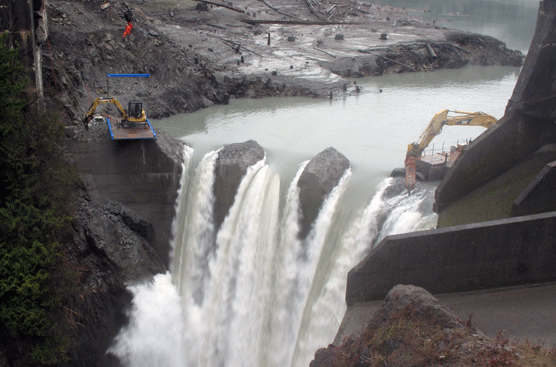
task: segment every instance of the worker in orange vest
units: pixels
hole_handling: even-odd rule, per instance
[[[124,32],[123,35],[124,39],[126,36],[126,35],[130,34],[131,30],[132,30],[133,26],[131,22],[128,22]]]
[[[125,4],[127,8],[125,12],[124,10],[124,18],[127,23],[123,36],[125,38],[131,31],[133,27],[132,23],[133,15],[132,11],[127,6],[127,4]]]

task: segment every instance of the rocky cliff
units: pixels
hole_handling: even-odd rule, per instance
[[[156,140],[111,141],[106,124],[93,125],[88,131],[77,128],[67,128],[66,153],[78,167],[84,188],[75,194],[75,202],[72,206],[74,215],[74,241],[65,245],[69,260],[68,266],[76,272],[78,279],[73,295],[65,306],[73,342],[69,354],[72,366],[116,366],[120,364],[113,356],[105,354],[113,338],[127,319],[126,313],[132,298],[127,286],[134,283],[148,281],[153,275],[166,271],[168,267],[172,223],[182,167],[183,143],[167,137],[164,132],[158,131]]]

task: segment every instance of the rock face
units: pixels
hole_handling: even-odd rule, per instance
[[[68,352],[72,362],[71,366],[120,366],[119,362],[114,356],[106,354],[107,349],[123,324],[127,322],[125,311],[131,303],[132,295],[126,288],[126,284],[147,279],[158,273],[165,272],[165,266],[155,251],[149,244],[152,229],[152,225],[121,204],[107,200],[93,200],[85,192],[75,202],[74,240],[72,245],[67,244],[67,252],[72,254],[69,258],[68,267],[76,271],[79,277],[72,296],[64,306],[69,325],[74,327],[72,331],[72,345]]]
[[[154,275],[165,271],[168,264],[172,222],[175,212],[175,205],[181,172],[183,143],[169,137],[162,132],[157,130],[157,140],[129,141],[111,141],[106,124],[90,126],[89,132],[82,128],[67,128],[66,151],[77,167],[85,190],[77,194],[74,211],[74,241],[66,244],[70,269],[75,271],[79,277],[74,293],[64,306],[73,338],[73,342],[68,354],[74,366],[120,366],[119,362],[114,356],[106,354],[106,350],[127,319],[125,311],[129,308],[132,296],[125,286],[131,283],[148,280]]]
[[[215,166],[215,172],[214,193],[215,197],[214,212],[214,217],[215,231],[217,232],[234,201],[237,190],[248,168],[265,157],[264,149],[255,141],[251,140],[242,143],[229,144],[223,147],[219,152]]]
[[[298,182],[298,186],[300,194],[300,203],[302,215],[299,237],[304,239],[310,231],[311,225],[317,216],[324,199],[332,190],[336,186],[346,170],[350,167],[350,163],[348,159],[334,148],[329,147],[313,158],[308,164],[301,175]]]
[[[151,224],[148,235],[149,243],[156,251],[163,262],[168,266],[172,223],[175,213],[175,205],[182,167],[183,142],[170,138],[162,131],[157,131],[157,140],[112,141],[106,125],[100,124],[90,127],[88,131],[81,127],[68,129],[67,148],[79,171],[81,178],[90,197],[97,199],[104,198],[123,204]]]

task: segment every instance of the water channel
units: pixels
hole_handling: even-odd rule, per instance
[[[429,73],[408,73],[356,80],[361,89],[359,94],[331,99],[273,98],[254,100],[231,100],[230,104],[155,121],[155,125],[186,142],[184,177],[176,221],[172,273],[155,277],[154,283],[135,286],[131,324],[120,333],[112,351],[128,366],[308,366],[316,350],[331,343],[345,311],[344,297],[346,273],[385,235],[435,227],[435,214],[431,211],[435,186],[420,184],[413,197],[408,197],[399,183],[387,177],[393,168],[402,166],[408,143],[415,142],[435,113],[443,109],[486,112],[500,119],[519,75],[519,67],[467,67],[460,70],[446,70]],[[351,169],[326,201],[307,240],[299,242],[295,235],[298,208],[295,185],[304,164],[330,145],[350,159]],[[212,169],[217,151],[222,145],[254,139],[266,150],[266,159],[249,172],[241,186],[229,216],[218,233],[214,233],[211,220],[212,197],[210,191],[213,180]],[[484,130],[479,127],[447,127],[433,142],[437,150],[477,136]],[[528,1],[504,1],[521,5],[524,13],[529,11]],[[442,4],[479,2],[459,0]],[[495,0],[481,3],[500,4]],[[435,1],[419,1],[431,5]]]

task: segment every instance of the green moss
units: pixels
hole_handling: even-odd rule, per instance
[[[550,153],[538,154],[533,155],[505,173],[483,185],[450,205],[440,213],[437,225],[438,228],[509,218],[511,214],[511,210],[514,202],[522,192],[542,169],[546,164],[556,159],[556,154],[553,152]]]

